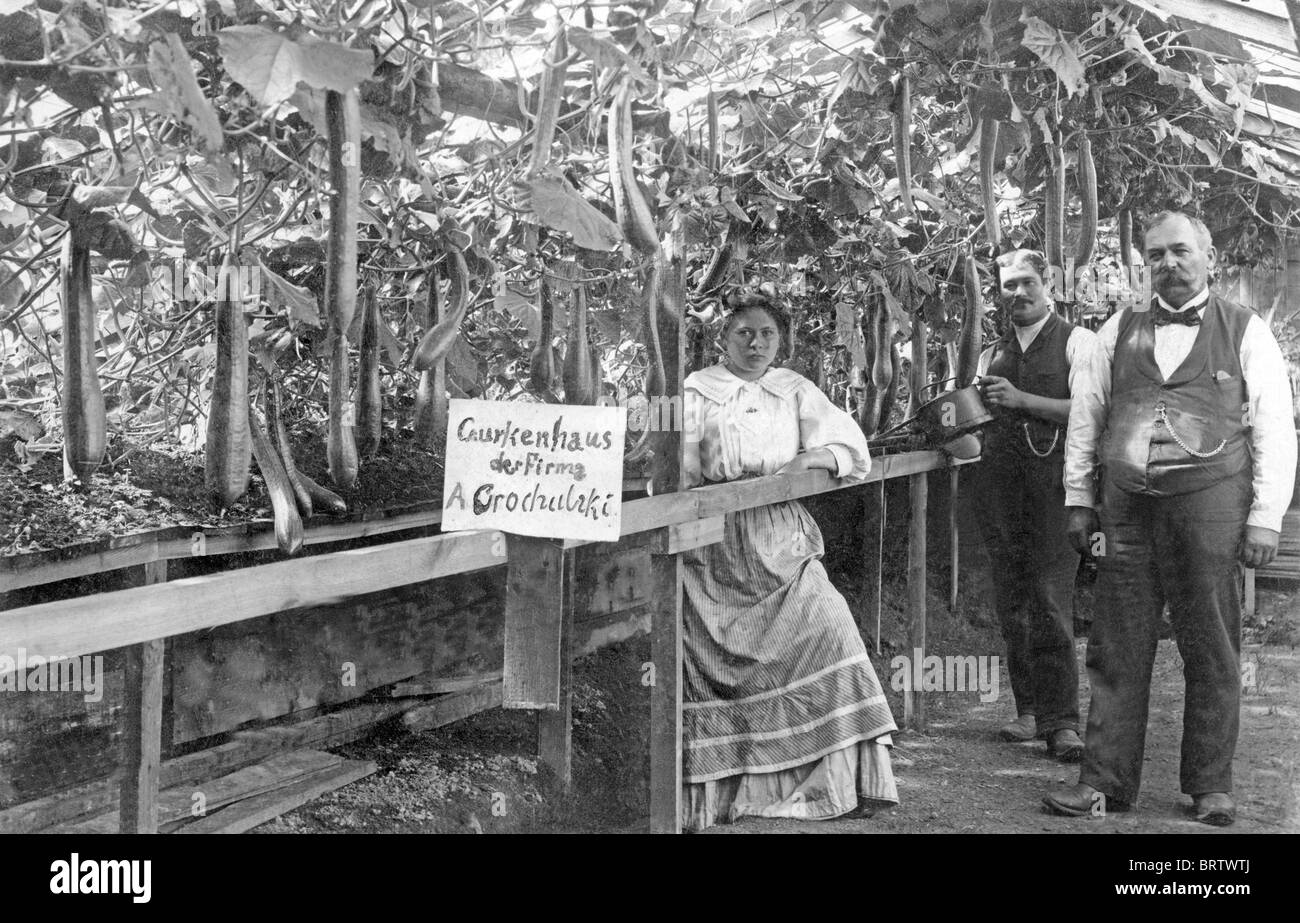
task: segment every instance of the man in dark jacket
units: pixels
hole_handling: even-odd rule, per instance
[[[998,258],[999,300],[1009,321],[1004,337],[995,345],[979,383],[983,397],[997,419],[987,428],[979,478],[979,506],[992,565],[996,597],[1017,717],[998,732],[1005,741],[1025,741],[1045,737],[1049,752],[1062,761],[1077,762],[1084,748],[1079,736],[1078,675],[1073,639],[1073,592],[1080,557],[1068,541],[1063,478],[1065,431],[1078,372],[1090,363],[1097,337],[1090,331],[1073,325],[1053,311],[1046,261],[1041,253],[1021,249]]]
[[[1235,820],[1231,769],[1239,723],[1241,612],[1238,563],[1257,568],[1273,560],[1294,480],[1296,445],[1288,379],[1279,346],[1261,318],[1210,293],[1206,283],[1216,255],[1206,226],[1181,212],[1156,214],[1146,228],[1144,251],[1156,294],[1151,303],[1117,313],[1101,328],[1094,367],[1072,405],[1066,449],[1066,484],[1070,538],[1077,548],[1099,544],[1096,609],[1086,657],[1092,691],[1083,763],[1078,784],[1050,790],[1043,802],[1055,814],[1099,816],[1134,805],[1140,789],[1150,681],[1164,607],[1167,602],[1186,682],[1180,777],[1197,821],[1224,826]],[[1102,467],[1100,520],[1095,512],[1094,473]]]

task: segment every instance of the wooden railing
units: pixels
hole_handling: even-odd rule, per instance
[[[461,532],[436,535],[170,581],[166,580],[166,560],[192,554],[180,540],[135,548],[145,569],[145,586],[0,611],[0,654],[73,657],[121,647],[127,648],[125,764],[121,804],[123,831],[154,832],[162,719],[162,641],[168,637],[432,579],[503,565],[508,567],[507,632],[511,623],[512,594],[527,593],[529,576],[522,571],[537,563],[519,554],[514,561],[499,532]],[[680,790],[681,600],[679,552],[719,540],[721,519],[727,513],[850,487],[821,470],[713,485],[624,503],[621,536],[627,538],[655,532],[651,640],[658,678],[651,690],[652,728],[652,829],[677,830]],[[539,752],[567,780],[570,753],[567,672],[572,640],[571,593],[561,594],[556,606],[569,606],[556,623],[563,634],[563,674],[559,707],[543,713],[539,728]],[[867,483],[963,464],[935,450],[875,458]],[[586,542],[558,540],[543,550],[571,575],[572,551]],[[106,570],[130,565],[106,551],[97,562]],[[24,586],[41,582],[35,569],[19,578]],[[526,599],[532,618],[540,597]],[[59,573],[67,573],[68,562],[58,562]]]

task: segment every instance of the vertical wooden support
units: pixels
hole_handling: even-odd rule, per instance
[[[926,584],[927,580],[926,549],[927,473],[909,475],[911,515],[909,530],[907,584],[909,630],[909,657],[915,660],[924,660],[926,644]],[[921,690],[913,688],[904,691],[904,726],[924,731],[925,723],[924,700]]]
[[[567,604],[563,545],[559,540],[506,534],[508,560],[504,640],[503,686],[503,708],[557,710],[560,706],[563,612]]]
[[[570,788],[572,779],[572,654],[575,588],[575,550],[570,549],[562,552],[562,589],[558,708],[554,710],[546,709],[538,712],[537,749],[539,760],[550,768],[555,789],[563,794]]]
[[[949,612],[955,613],[958,599],[959,561],[958,499],[959,493],[959,469],[955,466],[950,469],[949,514],[950,576]]]
[[[682,649],[681,616],[682,592],[680,559],[678,554],[657,554],[652,556],[652,584],[653,600],[651,644],[652,650],[653,683],[651,687],[650,768],[651,833],[679,833],[681,828],[682,766]]]
[[[651,687],[650,782],[651,831],[657,833],[680,833],[681,827],[682,770],[682,605],[681,565],[678,553],[652,555],[652,662],[655,680]],[[657,323],[665,375],[664,389],[667,405],[675,410],[674,424],[657,432],[652,443],[655,455],[651,471],[653,493],[657,496],[686,488],[683,466],[684,384],[686,361],[686,329],[683,321],[686,303],[686,230],[679,217],[673,228],[661,281],[663,296]]]
[[[908,553],[907,586],[909,630],[909,657],[922,660],[925,656],[927,567],[926,562],[926,529],[928,482],[926,472],[909,475],[910,515]],[[919,406],[921,390],[927,381],[926,325],[919,316],[913,320],[911,376],[912,405]],[[925,721],[923,692],[919,689],[911,688],[904,691],[904,726],[910,728],[924,731]]]
[[[124,728],[122,738],[122,774],[119,830],[123,833],[156,833],[158,828],[157,802],[161,754],[164,677],[164,639],[159,638],[129,647],[125,651],[124,690]],[[143,565],[145,585],[165,582],[167,577],[167,561],[156,561]]]

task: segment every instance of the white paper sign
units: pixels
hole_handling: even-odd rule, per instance
[[[451,399],[449,405],[442,525],[443,531],[496,529],[529,536],[614,541],[620,534],[623,456],[626,416],[625,408]]]

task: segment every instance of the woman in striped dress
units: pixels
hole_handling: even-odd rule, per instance
[[[788,501],[729,514],[724,541],[684,554],[684,828],[694,830],[748,816],[827,819],[898,798],[888,750],[896,726],[846,601],[830,582],[821,560],[824,545],[818,526],[800,502]],[[692,485],[823,467],[849,482],[863,480],[871,467],[866,440],[857,424],[804,376],[772,365],[789,335],[789,318],[773,296],[745,295],[733,298],[723,333],[724,361],[686,378],[685,469]]]

